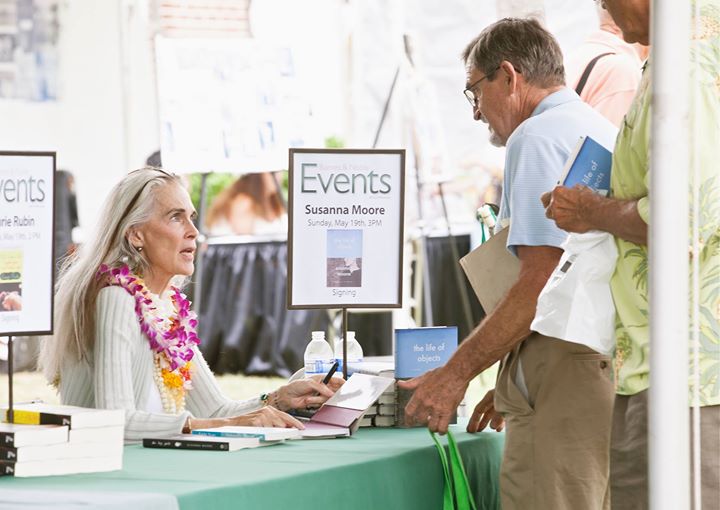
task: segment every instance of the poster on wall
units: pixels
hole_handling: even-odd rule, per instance
[[[291,48],[271,47],[250,39],[177,39],[158,37],[155,42],[156,48],[158,93],[161,134],[161,150],[163,166],[177,173],[212,172],[244,173],[285,170],[287,162],[287,148],[315,146],[322,143],[309,100],[304,95],[305,86],[299,76]]]
[[[58,76],[58,65],[60,21],[61,0],[0,0],[0,99],[24,100],[38,102],[57,100]]]
[[[53,334],[54,260],[53,243],[54,235],[54,199],[55,153],[33,152],[0,152],[0,336]]]
[[[402,290],[402,265],[404,222],[405,150],[290,149],[289,163],[288,308],[396,308],[401,306]]]

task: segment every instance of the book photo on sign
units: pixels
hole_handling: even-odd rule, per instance
[[[610,188],[610,180],[612,160],[612,152],[601,145],[589,136],[581,137],[567,160],[559,183],[566,187],[572,187],[579,184],[590,188],[594,191],[604,196],[608,195]]]
[[[19,249],[4,249],[0,251],[0,313],[5,312],[18,312],[22,310],[22,298],[23,252]]]
[[[327,234],[327,278],[326,287],[362,287],[362,255],[363,231],[358,229],[346,230],[328,229]]]

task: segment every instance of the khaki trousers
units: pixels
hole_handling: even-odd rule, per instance
[[[648,392],[644,391],[630,396],[616,395],[613,419],[611,446],[611,485],[613,510],[645,510],[649,508],[648,493]],[[700,411],[701,489],[701,510],[720,510],[720,405],[702,407]]]
[[[496,386],[495,409],[504,415],[507,423],[504,455],[500,475],[500,491],[503,510],[609,510],[609,446],[614,394],[610,358],[582,345],[551,338],[534,333],[506,356],[501,365]],[[519,358],[521,362],[528,398],[524,396],[515,383]]]

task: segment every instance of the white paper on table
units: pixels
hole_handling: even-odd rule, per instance
[[[344,384],[325,404],[338,407],[363,411],[370,407],[390,385],[394,384],[394,379],[357,373],[354,373]]]

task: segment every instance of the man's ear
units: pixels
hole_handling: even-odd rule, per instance
[[[503,61],[500,65],[498,72],[500,73],[500,77],[506,85],[510,88],[512,93],[516,89],[517,85],[518,78],[520,74],[509,61]]]

